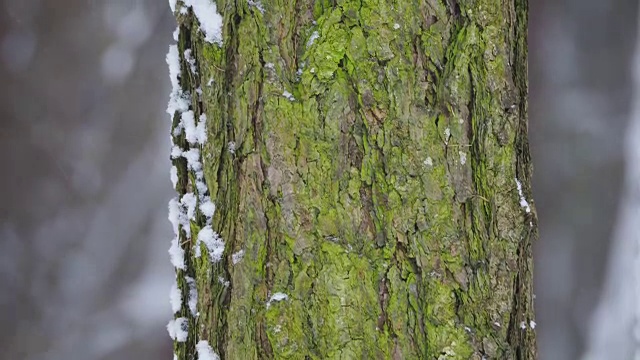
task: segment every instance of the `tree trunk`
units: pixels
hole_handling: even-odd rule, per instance
[[[211,34],[211,17],[203,12],[209,1],[186,0],[177,4],[179,75],[173,69],[174,91],[169,111],[173,116],[173,174],[179,196],[170,207],[178,237],[170,251],[177,269],[178,294],[176,319],[169,326],[178,359],[204,359],[207,350],[227,359],[535,359],[531,245],[538,231],[530,193],[531,166],[527,138],[527,0],[308,0],[286,1],[217,0],[217,11],[223,18],[221,42]],[[206,114],[206,143],[196,127],[205,124],[201,114]],[[211,219],[209,197],[218,207]]]

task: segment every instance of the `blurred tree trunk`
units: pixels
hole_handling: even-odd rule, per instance
[[[205,183],[217,207],[212,226],[226,243],[221,261],[195,256],[196,234],[206,223],[201,213],[191,222],[192,239],[182,233],[180,242],[185,252],[186,268],[176,273],[184,300],[190,297],[187,276],[194,278],[198,293],[197,316],[191,316],[185,300],[178,315],[188,319],[188,339],[175,345],[178,359],[194,359],[198,341],[206,340],[222,359],[532,359],[536,357],[533,315],[531,242],[537,237],[535,213],[530,202],[530,164],[527,135],[527,0],[465,0],[358,0],[238,1],[216,1],[224,22],[222,46],[205,42],[194,13],[176,11],[180,29],[181,86],[192,95],[191,107],[197,117],[206,113],[208,141],[201,149]],[[188,170],[186,158],[177,158],[179,195],[195,190],[196,175]],[[173,140],[185,151],[189,146],[182,131]],[[190,49],[195,61],[192,68],[184,51]],[[180,116],[174,115],[174,129],[180,126]]]

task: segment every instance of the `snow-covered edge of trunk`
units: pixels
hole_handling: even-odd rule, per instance
[[[170,134],[172,144],[170,178],[177,195],[168,202],[168,218],[172,225],[174,236],[169,249],[170,259],[176,270],[176,281],[171,290],[169,296],[174,316],[167,325],[169,336],[177,343],[185,343],[189,337],[189,316],[196,320],[199,315],[197,308],[198,298],[195,280],[186,274],[185,247],[192,243],[194,257],[200,257],[202,242],[206,245],[212,263],[219,261],[224,251],[224,241],[212,228],[212,220],[215,213],[215,205],[210,197],[208,187],[204,178],[202,148],[207,140],[206,125],[207,117],[200,108],[201,114],[196,118],[192,96],[181,82],[181,75],[186,68],[194,76],[198,75],[197,61],[192,55],[192,49],[185,49],[181,54],[178,44],[170,44],[166,58],[172,87],[167,109],[170,119]],[[206,42],[222,46],[222,16],[217,13],[216,4],[208,0],[169,0],[170,10],[175,13],[188,14],[190,10],[197,18]],[[220,359],[206,340],[195,339],[190,353],[197,354],[200,359]],[[177,165],[179,158],[185,158],[187,165],[187,172],[193,175],[194,183],[189,176],[184,177],[182,182],[191,182],[191,186],[181,187]],[[195,224],[199,215],[205,219],[204,227],[196,234],[192,234],[192,223]],[[173,34],[174,41],[178,42],[180,35],[180,25]],[[176,126],[174,123],[174,116],[180,118]],[[180,275],[184,281],[177,281]],[[174,353],[174,359],[180,357]],[[178,145],[186,143],[186,147]]]

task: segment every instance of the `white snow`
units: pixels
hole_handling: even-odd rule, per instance
[[[179,89],[176,91],[171,93],[169,102],[167,107],[167,111],[172,117],[175,112],[182,112],[188,110],[190,101],[190,98],[188,94],[183,93],[181,89]]]
[[[537,325],[537,323],[535,321],[531,320],[529,324],[530,324],[531,329],[535,329]]]
[[[206,218],[210,220],[213,216],[215,212],[216,208],[214,203],[207,197],[200,205],[200,209],[202,213]]]
[[[531,209],[529,204],[525,198],[523,192],[521,183],[516,177],[515,180],[517,187],[518,192],[520,199],[520,206],[524,208],[526,212],[526,213],[530,213]]]
[[[235,265],[239,262],[241,261],[244,256],[244,250],[239,250],[239,251],[233,254],[232,257],[232,264]]]
[[[167,106],[167,113],[172,116],[176,111],[181,112],[186,111],[189,107],[189,96],[183,93],[180,84],[180,57],[178,53],[178,47],[175,45],[170,45],[167,55],[167,65],[169,65],[169,78],[171,81],[171,92],[169,95],[169,103]]]
[[[401,26],[399,25],[401,24],[395,23],[393,27],[395,30],[401,29],[400,28]]]
[[[199,121],[196,128],[196,139],[198,144],[204,145],[204,144],[207,140],[206,124],[207,118],[206,114],[201,114],[199,117]]]
[[[248,0],[248,4],[250,7],[254,7],[257,8],[263,15],[265,12],[265,10],[261,2],[260,1]]]
[[[466,163],[467,155],[465,152],[459,151],[460,161],[463,166]]]
[[[177,26],[173,33],[173,39],[177,42],[179,39],[180,28],[181,27]]]
[[[306,46],[308,47],[312,46],[315,41],[315,40],[319,38],[319,34],[318,31],[314,31],[308,40]]]
[[[202,169],[202,165],[200,162],[200,153],[199,149],[195,148],[192,148],[187,151],[183,152],[182,155],[186,158],[187,162],[188,168],[196,172],[200,171]]]
[[[198,234],[196,246],[197,245],[198,247],[200,242],[203,242],[207,248],[209,253],[211,262],[216,263],[220,261],[222,257],[224,250],[225,243],[216,232],[212,229],[210,225],[203,227]]]
[[[194,220],[195,218],[195,212],[197,203],[197,199],[195,195],[192,193],[187,193],[183,195],[181,199],[181,203],[186,211],[186,215],[187,219]],[[182,225],[184,226],[183,227],[190,225],[187,223]]]
[[[268,309],[270,307],[271,303],[275,301],[276,302],[282,301],[288,299],[288,295],[280,292],[277,292],[271,296],[266,305]]]
[[[166,56],[166,61],[169,67],[169,72],[172,88],[173,89],[180,88],[179,80],[180,68],[180,63],[177,45],[170,45],[169,50]]]
[[[295,99],[293,95],[289,92],[285,90],[282,95],[290,101],[295,101]]]
[[[189,287],[189,294],[188,305],[191,313],[194,317],[197,316],[197,310],[198,294],[195,281],[194,279],[188,276],[185,276],[185,279]]]
[[[167,109],[167,113],[172,116],[176,111],[183,112],[189,108],[189,96],[183,93],[179,82],[180,68],[180,63],[178,49],[176,45],[170,45],[169,50],[166,57],[166,61],[169,67],[169,72],[172,89]]]
[[[431,157],[427,157],[424,162],[423,162],[425,166],[433,166],[433,161]]]
[[[198,355],[198,359],[201,360],[220,360],[219,356],[215,353],[209,344],[207,340],[201,340],[196,344],[196,348]]]
[[[186,268],[184,260],[184,250],[180,247],[177,236],[172,241],[171,246],[169,250],[170,258],[171,262],[175,268],[185,270]]]
[[[174,314],[178,312],[180,309],[182,305],[182,296],[179,288],[178,287],[177,283],[174,282],[174,283],[171,288],[170,295],[170,302],[172,310]]]
[[[170,155],[171,159],[175,159],[179,157],[183,156],[183,151],[178,145],[174,145],[171,150],[171,154]]]
[[[175,128],[173,130],[171,134],[174,136],[179,136],[181,133],[183,129],[183,127],[182,122],[179,122]],[[171,137],[172,145],[172,147],[176,145],[174,143],[173,141],[173,137]]]
[[[206,85],[208,87],[210,87],[213,83],[214,80],[212,76],[208,81]]]
[[[222,276],[219,276],[218,278],[218,282],[224,286],[226,287],[229,286],[230,282],[225,280]]]
[[[445,139],[445,143],[448,143],[448,141],[451,135],[451,131],[449,127],[447,127],[444,131]]]
[[[191,73],[195,75],[197,74],[196,62],[194,57],[192,55],[192,49],[186,49],[184,52],[185,61],[189,64]]]
[[[196,187],[200,195],[201,194],[205,194],[208,190],[207,185],[202,181],[203,177],[203,173],[204,172],[200,171],[196,173],[197,182],[196,180]]]
[[[188,212],[191,200],[189,196],[187,199],[178,201],[178,199],[174,197],[169,202],[169,214],[168,218],[173,226],[174,233],[177,237],[179,234],[179,225],[181,225],[183,230],[188,237],[191,234],[189,220],[188,216],[189,212]],[[194,205],[193,205],[195,210],[195,203]]]
[[[176,12],[175,11],[177,0],[169,0],[169,5],[172,12]]]
[[[207,119],[206,114],[201,114],[197,123],[196,123],[193,111],[189,110],[182,113],[181,118],[182,121],[180,125],[185,129],[185,136],[188,142],[192,145],[198,144],[202,145],[206,142],[207,138],[206,129],[206,121]]]
[[[193,110],[189,110],[182,113],[181,118],[182,124],[185,130],[185,136],[187,140],[190,144],[194,144],[197,140],[196,133],[196,127],[194,115]]]
[[[180,218],[181,211],[179,202],[175,197],[170,200],[168,205],[169,213],[168,218],[172,225],[173,229],[175,235],[179,235],[179,227],[181,219]]]
[[[174,320],[172,319],[167,325],[167,329],[171,338],[179,342],[185,342],[188,336],[188,321],[185,317],[181,317]]]
[[[222,44],[222,32],[223,18],[217,11],[216,4],[210,0],[184,0],[184,4],[193,8],[194,13],[198,19],[201,31],[204,33],[206,41],[210,43],[216,43],[220,45]]]
[[[176,166],[172,166],[170,172],[170,178],[174,189],[175,189],[177,185],[178,179],[177,169]]]

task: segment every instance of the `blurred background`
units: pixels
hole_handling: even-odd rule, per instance
[[[164,326],[172,316],[167,295],[174,278],[167,252],[172,231],[167,218],[167,203],[173,192],[169,178],[169,120],[165,111],[170,87],[165,57],[175,24],[166,1],[148,0],[0,0],[0,215],[0,324],[0,359],[169,359],[173,348]]]
[[[0,324],[1,359],[170,359],[171,343],[164,327],[171,316],[168,294],[174,276],[167,254],[171,234],[166,205],[173,192],[169,179],[169,121],[165,111],[169,88],[165,56],[175,24],[165,0],[0,0]],[[637,1],[567,0],[530,1],[530,143],[535,170],[533,184],[541,237],[535,248],[535,286],[540,359],[632,359],[639,343],[632,336],[640,311],[636,297],[640,235],[640,104],[637,87]]]

